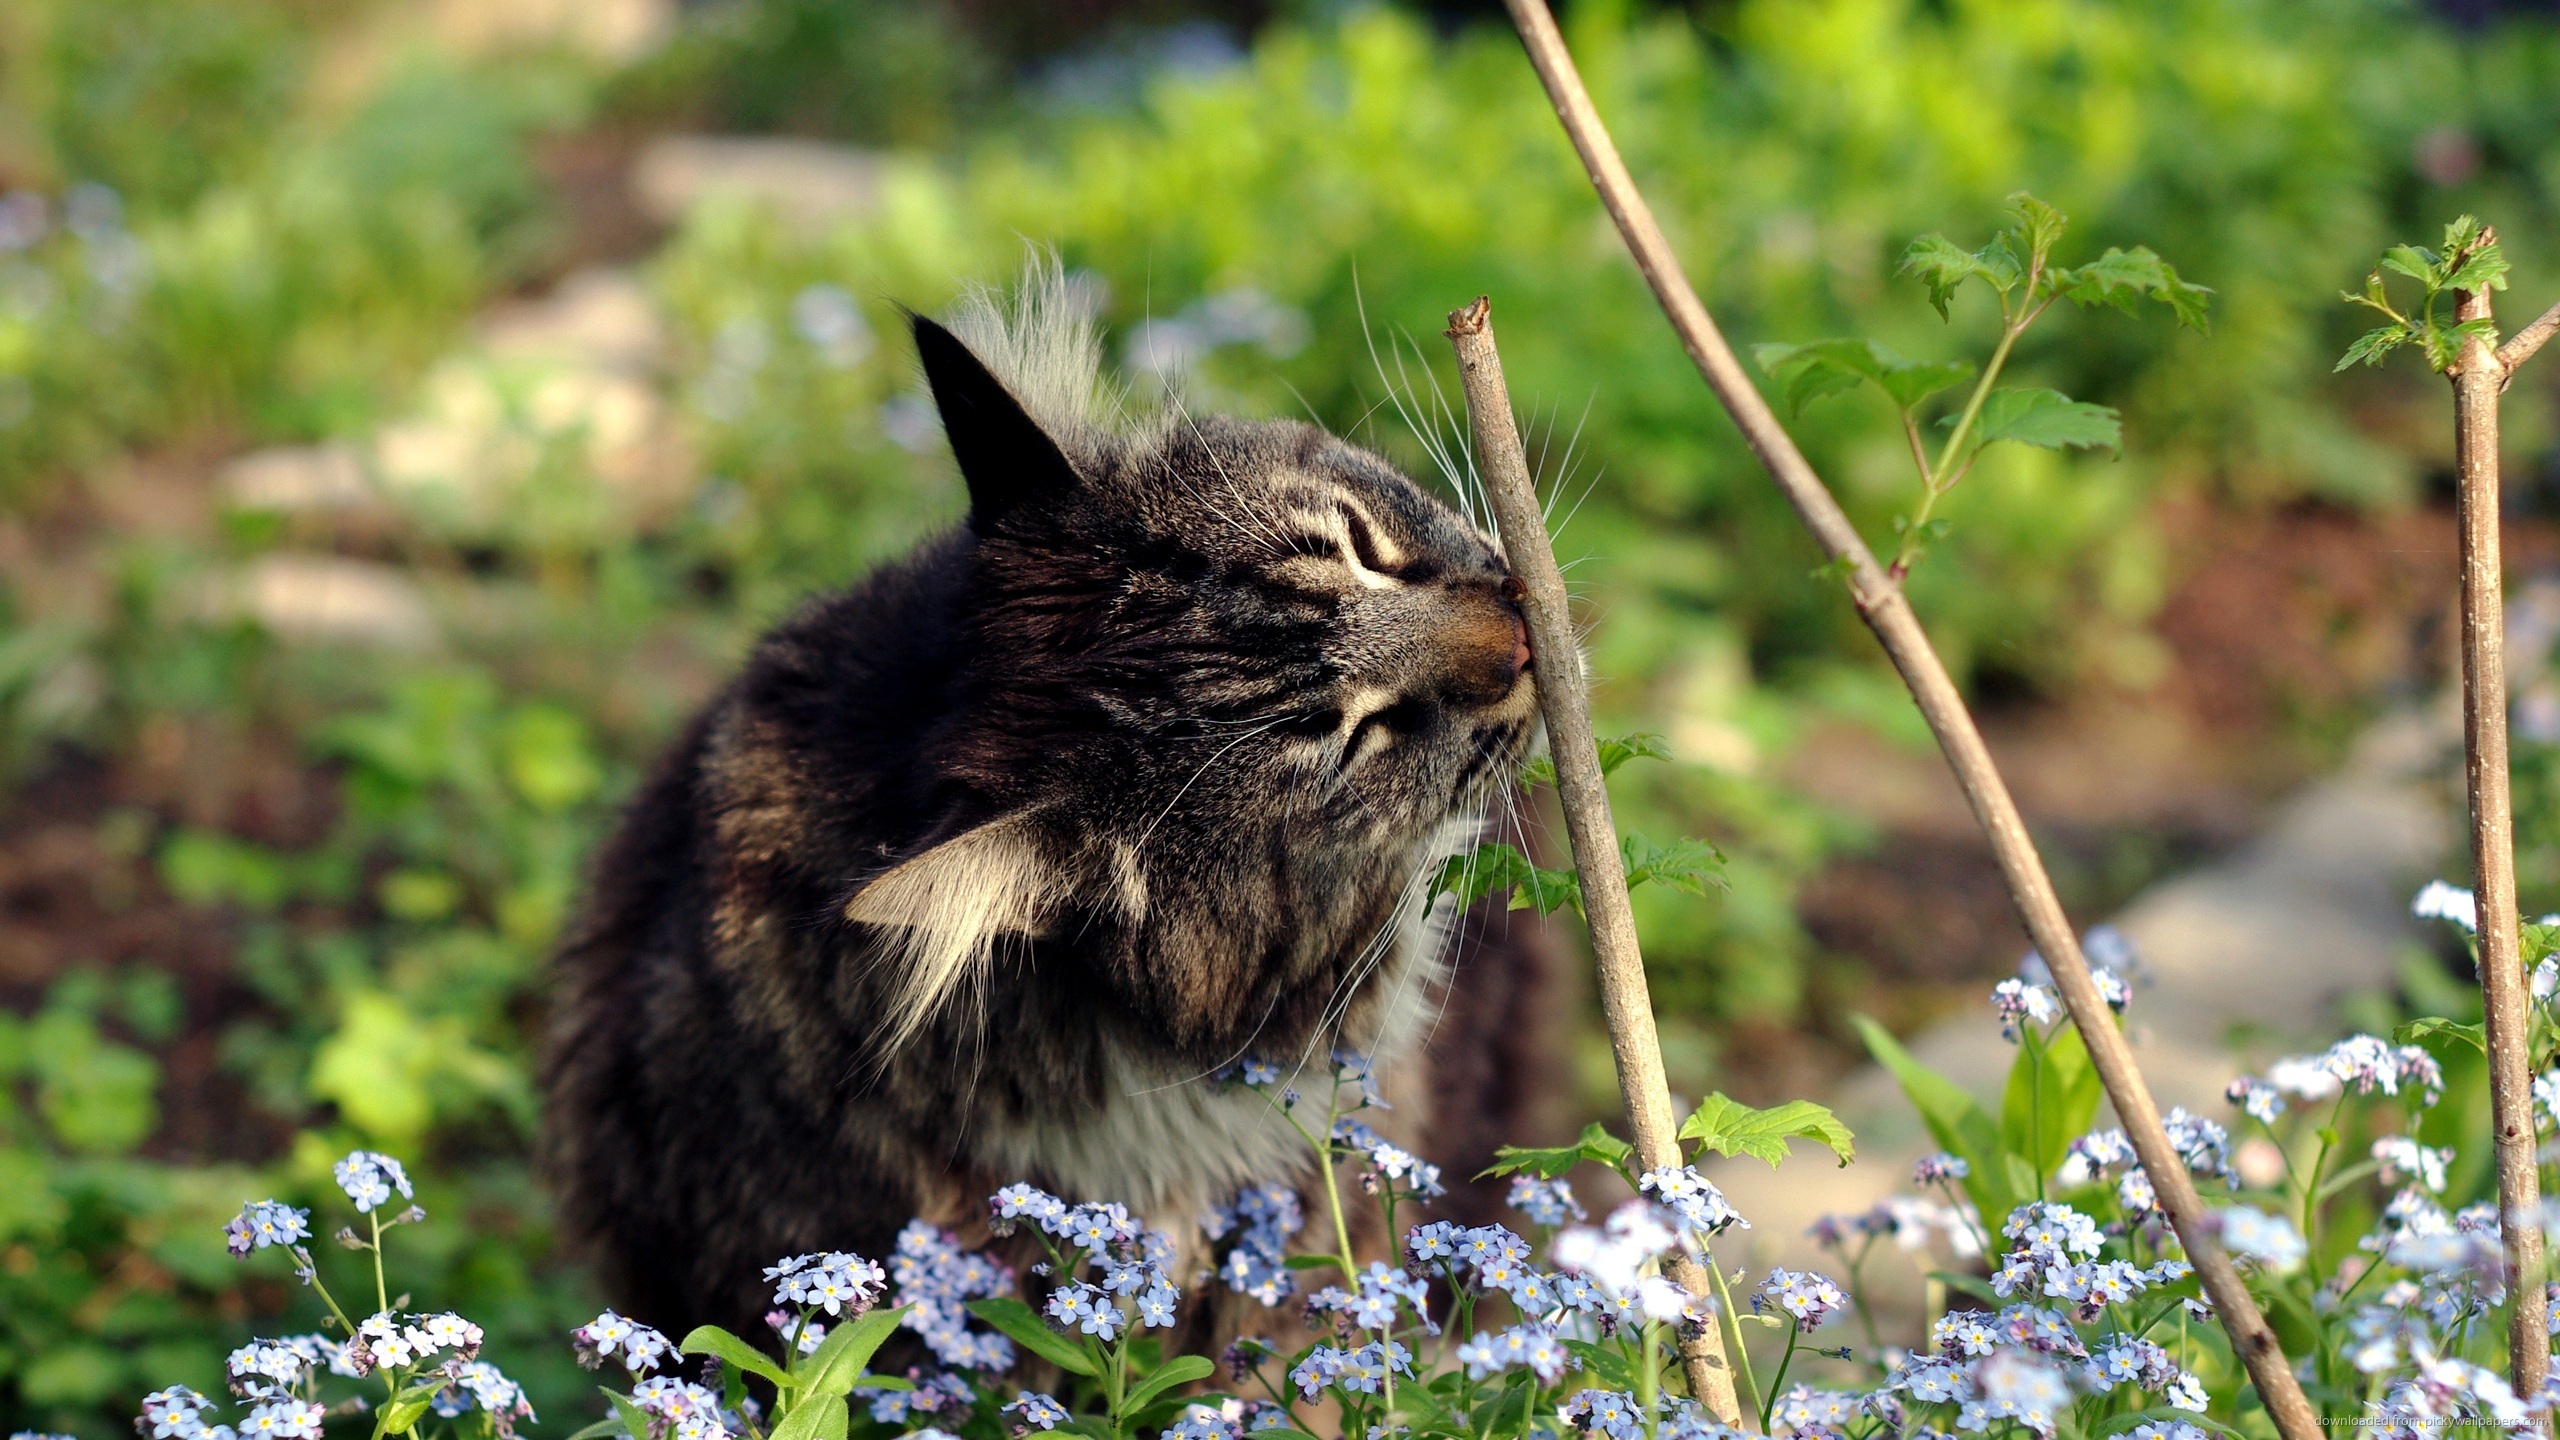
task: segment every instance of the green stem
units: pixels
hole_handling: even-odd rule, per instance
[[[377,1313],[386,1313],[389,1308],[380,1241],[382,1230],[378,1209],[367,1213],[372,1235],[370,1246],[374,1273],[377,1286]]]
[[[1701,1258],[1717,1292],[1719,1317],[1725,1331],[1730,1360],[1740,1381],[1745,1403],[1757,1410],[1765,1410],[1748,1350],[1739,1327],[1739,1315],[1725,1277],[1712,1252],[1708,1251]]]
[[[1641,1342],[1643,1350],[1642,1363],[1639,1368],[1637,1396],[1645,1432],[1649,1438],[1658,1434],[1658,1404],[1661,1351],[1659,1322],[1648,1320],[1643,1328]]]
[[[1907,572],[1917,553],[1923,531],[1937,503],[1965,473],[1955,464],[2017,340],[2050,303],[2050,298],[2013,314],[2005,294],[2002,298],[2003,322],[2001,337],[1934,463],[1921,462],[1922,449],[1917,430],[1908,426],[1916,463],[1920,463],[1924,491],[1890,569],[1897,578]],[[2030,271],[2021,304],[2033,297],[2038,274]]]
[[[1796,1350],[1800,1330],[1789,1316],[1785,1350],[1768,1392],[1762,1399],[1760,1415],[1763,1434],[1768,1431],[1773,1413],[1775,1400],[1779,1395]]]

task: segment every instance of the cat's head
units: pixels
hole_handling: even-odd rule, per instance
[[[1062,963],[1027,938],[1060,938],[1152,1037],[1200,1063],[1343,1038],[1365,1044],[1376,1006],[1362,997],[1446,854],[1501,795],[1529,743],[1537,711],[1517,582],[1486,535],[1378,456],[1305,423],[1166,414],[1144,424],[1097,420],[1099,342],[1051,279],[1003,307],[981,300],[945,326],[918,317],[915,342],[970,497],[969,656],[933,758],[948,812],[923,846],[853,895],[847,916],[882,928],[903,996],[893,1031],[908,1032],[1004,964]]]

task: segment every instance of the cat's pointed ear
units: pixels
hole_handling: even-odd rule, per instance
[[[1069,890],[1068,869],[1041,833],[1033,812],[1026,811],[978,825],[930,847],[872,879],[844,905],[844,918],[882,930],[879,961],[890,968],[894,1012],[886,1017],[886,1050],[905,1044],[980,974],[1001,942],[1037,936],[1054,917]]]
[[[970,495],[972,527],[984,536],[1022,503],[1074,488],[1080,478],[1060,446],[968,346],[943,325],[917,314],[910,319],[919,355],[947,436]]]

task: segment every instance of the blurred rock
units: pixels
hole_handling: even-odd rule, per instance
[[[818,232],[839,221],[869,215],[877,206],[884,160],[874,152],[800,138],[705,136],[667,136],[650,142],[635,160],[631,178],[632,193],[645,214],[662,225],[677,225],[698,206],[714,198],[767,206],[797,227]]]
[[[334,444],[272,448],[242,456],[225,465],[217,479],[220,500],[231,507],[299,514],[363,509],[378,502],[358,451],[348,445]]]
[[[276,554],[260,558],[241,579],[238,606],[275,634],[292,641],[366,645],[399,650],[425,649],[436,640],[436,627],[423,594],[409,575],[389,565],[324,555]]]
[[[655,370],[662,362],[666,344],[666,326],[643,282],[627,270],[597,268],[578,271],[562,279],[545,298],[503,305],[485,318],[480,327],[482,346],[494,358],[594,365],[639,374]]]
[[[450,47],[468,54],[560,47],[613,64],[626,63],[650,52],[673,32],[678,0],[435,0],[430,17],[438,38]]]

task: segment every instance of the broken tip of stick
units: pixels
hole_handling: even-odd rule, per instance
[[[1456,339],[1462,336],[1481,333],[1489,322],[1489,296],[1480,295],[1467,306],[1449,314],[1449,328],[1444,333],[1447,338]]]

